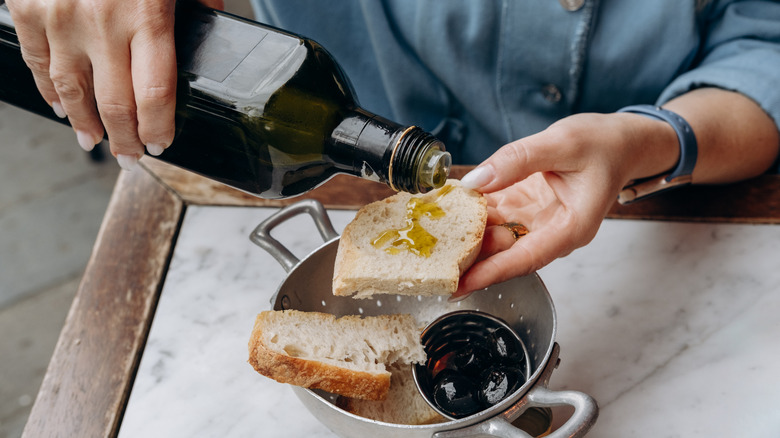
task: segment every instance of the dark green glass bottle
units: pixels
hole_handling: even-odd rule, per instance
[[[175,34],[179,72],[175,140],[159,158],[170,163],[264,198],[283,198],[305,193],[340,172],[384,183],[397,190],[419,193],[442,187],[449,173],[450,157],[440,140],[418,128],[403,126],[360,108],[347,77],[326,50],[314,41],[229,14],[180,2],[177,10]],[[38,93],[31,74],[22,60],[12,21],[5,6],[0,6],[0,67],[3,79],[0,83],[0,99],[58,121],[68,122],[57,117]]]

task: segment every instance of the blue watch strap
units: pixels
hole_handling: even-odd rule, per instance
[[[643,115],[660,120],[664,121],[670,124],[677,134],[680,148],[680,158],[676,166],[669,175],[664,178],[668,183],[682,176],[688,176],[692,174],[696,164],[698,152],[697,140],[692,129],[685,119],[673,112],[653,105],[632,105],[623,108],[617,111],[619,113],[629,112]]]

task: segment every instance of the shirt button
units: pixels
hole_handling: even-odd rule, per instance
[[[560,90],[556,85],[552,84],[548,84],[542,88],[542,94],[545,99],[550,102],[555,103],[559,102],[562,98],[562,94]]]
[[[582,8],[585,2],[585,0],[559,0],[560,4],[568,11],[576,11]]]

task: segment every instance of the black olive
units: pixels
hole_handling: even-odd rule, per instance
[[[498,403],[505,398],[520,386],[526,380],[521,370],[515,367],[497,366],[488,369],[484,371],[481,377],[481,381],[476,396],[478,401],[485,406],[492,406]]]
[[[490,365],[491,357],[490,352],[487,348],[477,345],[467,345],[456,351],[451,360],[457,370],[466,375],[475,379]]]
[[[479,411],[481,407],[475,399],[474,395],[476,387],[472,381],[466,377],[452,370],[444,370],[438,374],[433,387],[433,398],[435,403],[442,411],[455,418],[461,418],[470,415]]]
[[[509,330],[503,327],[502,326],[488,335],[488,342],[490,345],[491,352],[495,358],[500,360],[505,363],[518,363],[524,359],[523,351],[516,338]]]

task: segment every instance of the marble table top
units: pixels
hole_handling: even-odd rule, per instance
[[[589,437],[777,437],[780,432],[780,313],[780,226],[607,220],[592,243],[539,271],[554,301],[558,317],[557,341],[561,347],[561,365],[552,375],[550,389],[574,389],[592,395],[600,405],[600,416]],[[247,362],[247,343],[256,313],[271,308],[270,299],[286,275],[279,263],[247,239],[253,228],[277,209],[265,208],[194,206],[187,209],[120,431],[119,437],[335,437],[306,410],[289,387],[258,375]],[[308,217],[297,217],[278,228],[274,234],[300,258],[322,244]],[[331,211],[331,219],[339,232],[352,219],[355,211]]]

